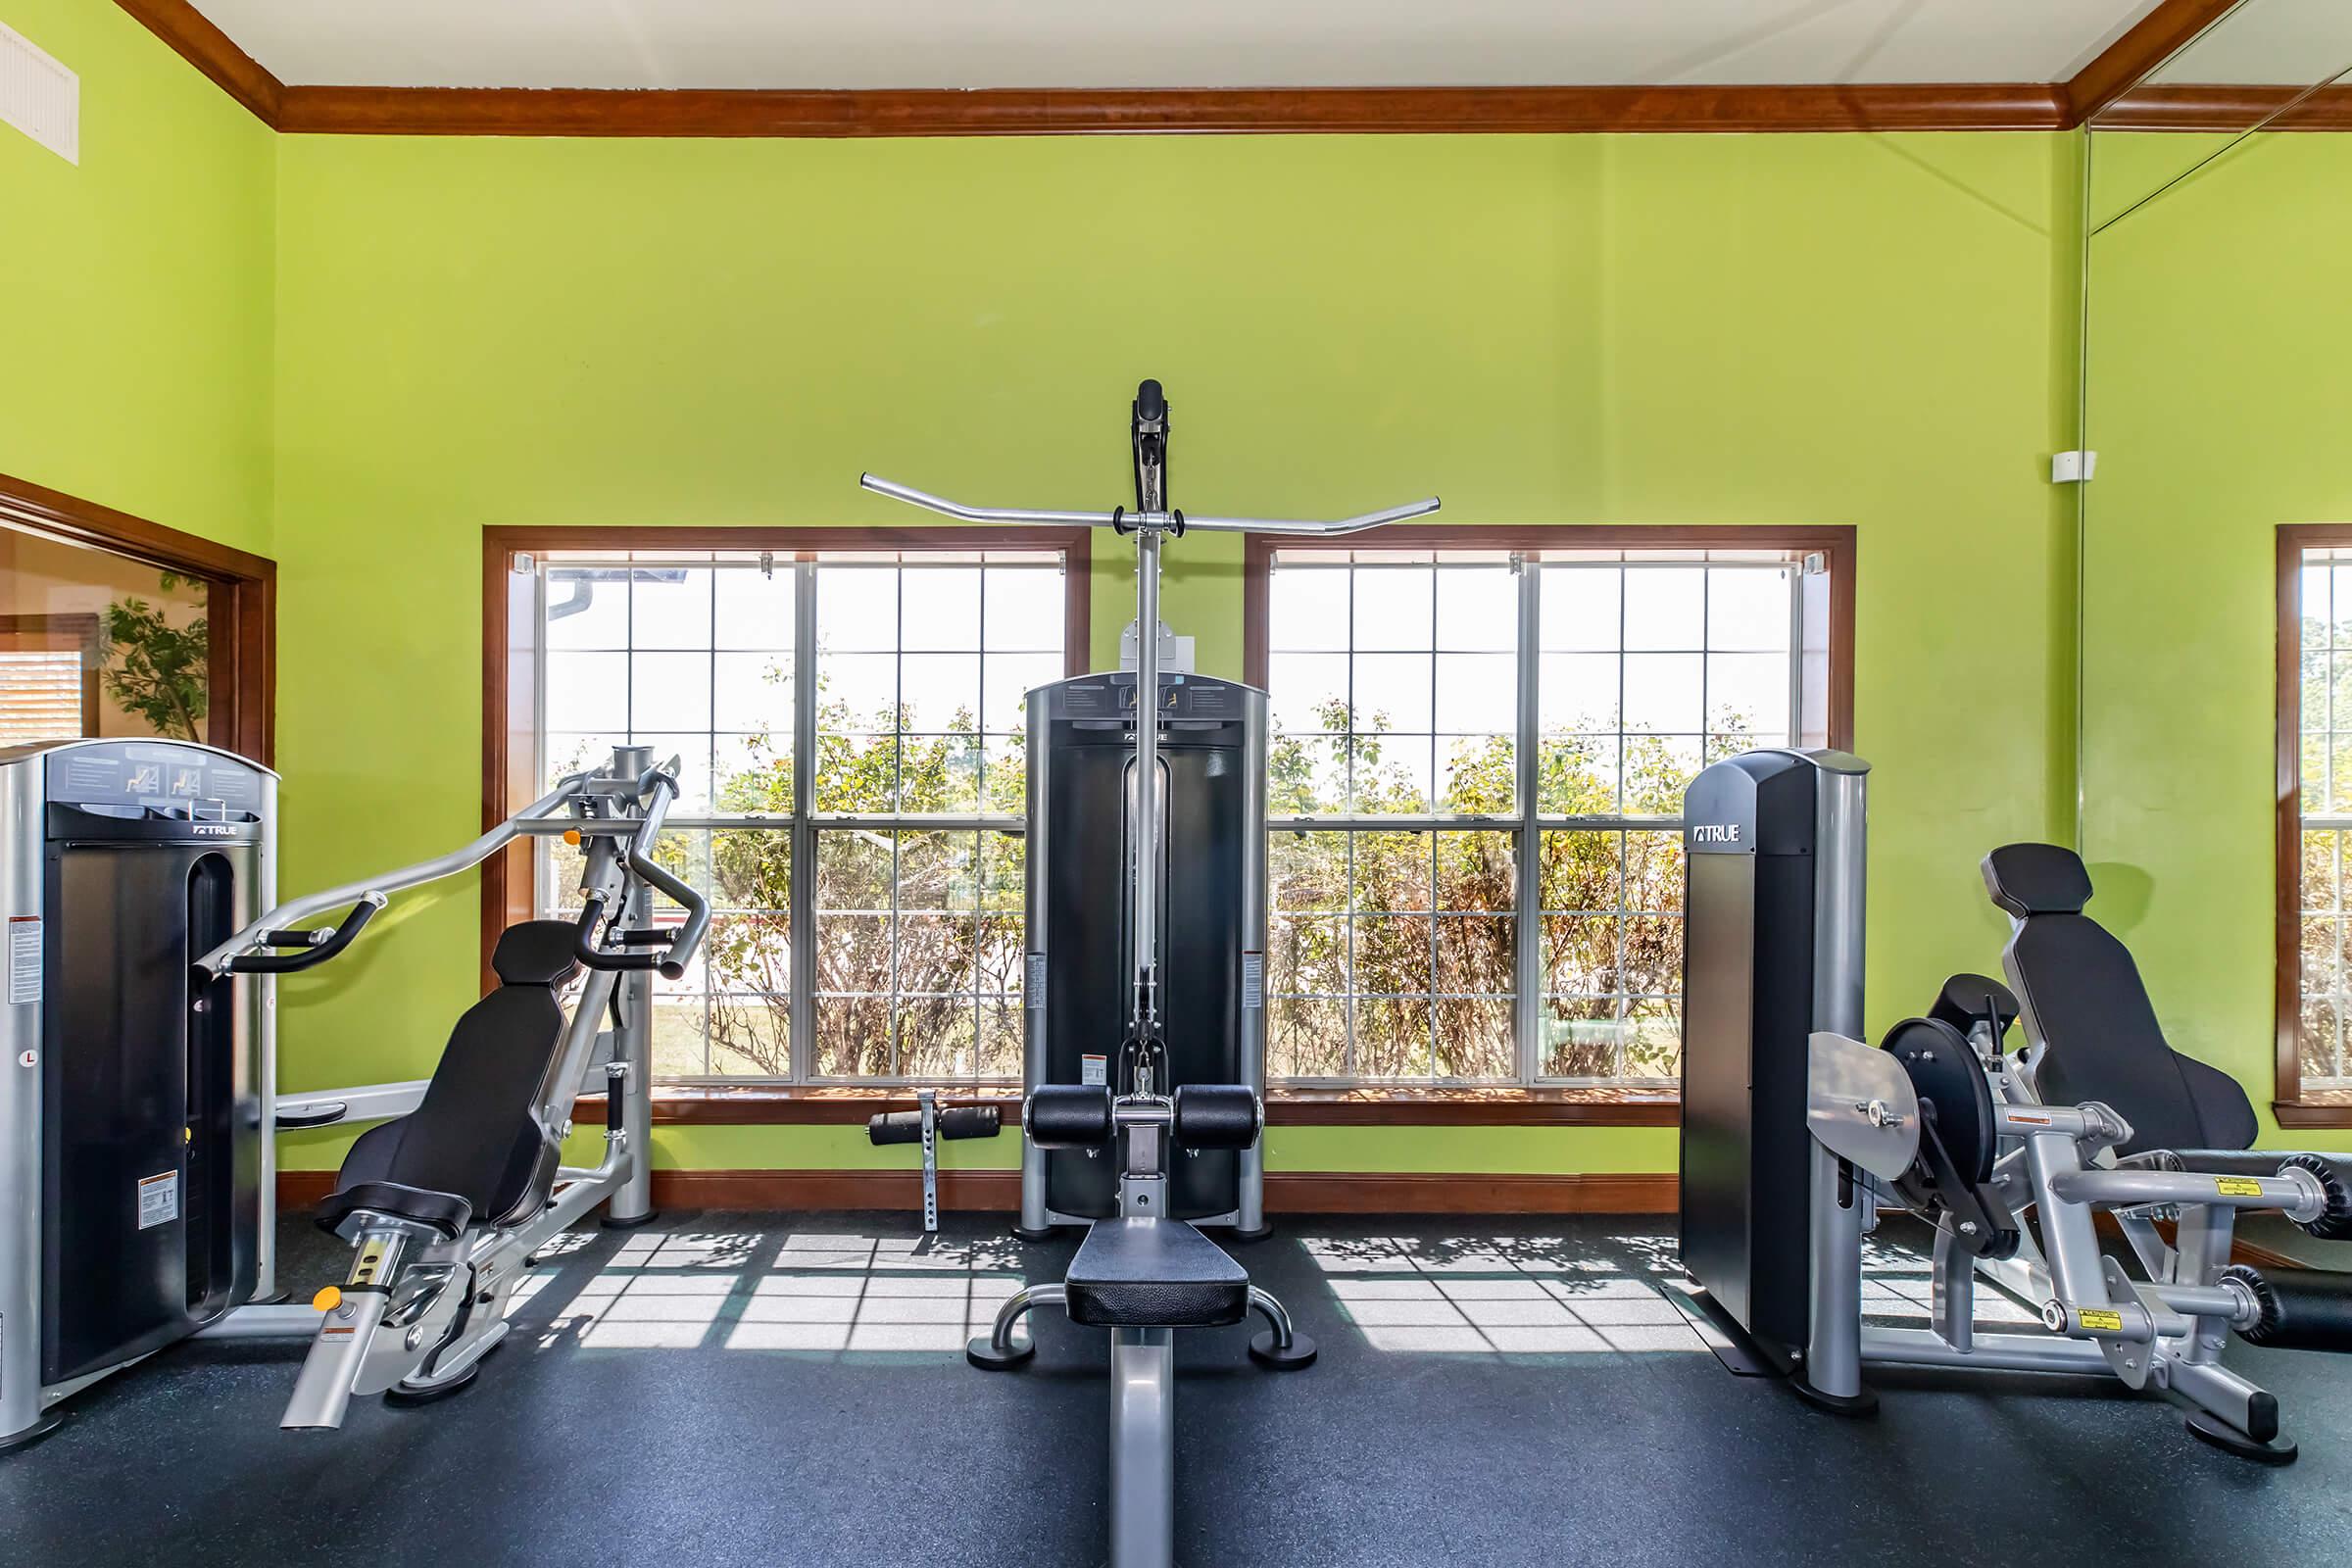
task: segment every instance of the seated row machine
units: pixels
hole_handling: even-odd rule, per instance
[[[1288,1312],[1274,1296],[1250,1284],[1244,1268],[1190,1222],[1165,1217],[1169,1151],[1248,1150],[1257,1142],[1263,1116],[1258,1097],[1245,1086],[1183,1085],[1171,1097],[1152,1094],[1147,1065],[1139,1092],[1114,1098],[1105,1087],[1044,1085],[1031,1094],[1024,1111],[1029,1138],[1041,1148],[1095,1151],[1121,1147],[1118,1216],[1092,1223],[1061,1283],[1028,1286],[1003,1304],[989,1336],[971,1342],[966,1356],[977,1368],[1015,1368],[1034,1355],[1034,1341],[1011,1338],[1020,1319],[1039,1305],[1063,1305],[1072,1323],[1111,1329],[1110,1562],[1117,1568],[1162,1568],[1172,1560],[1174,1474],[1174,1330],[1234,1325],[1255,1310],[1269,1325],[1249,1343],[1251,1359],[1276,1370],[1309,1366],[1317,1354],[1313,1341],[1294,1330]]]

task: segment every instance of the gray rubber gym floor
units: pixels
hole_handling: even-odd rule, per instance
[[[421,1409],[359,1400],[340,1434],[282,1434],[275,1425],[300,1354],[296,1345],[185,1345],[74,1400],[62,1431],[0,1464],[0,1563],[288,1566],[323,1562],[685,1565],[1096,1564],[1103,1551],[1105,1340],[1046,1313],[1037,1360],[1017,1374],[970,1370],[958,1348],[1023,1273],[1056,1279],[1073,1243],[1022,1249],[989,1216],[951,1216],[945,1238],[925,1243],[909,1216],[695,1214],[633,1233],[578,1232],[545,1262],[511,1338],[468,1391]],[[2097,1381],[1880,1374],[1881,1415],[1853,1423],[1816,1413],[1770,1381],[1730,1376],[1656,1289],[1677,1278],[1670,1237],[1638,1220],[1285,1220],[1275,1239],[1239,1253],[1324,1348],[1312,1369],[1276,1375],[1250,1365],[1242,1328],[1180,1336],[1179,1560],[1187,1565],[1929,1563],[2328,1563],[2352,1553],[2352,1361],[2232,1348],[2230,1358],[2277,1391],[2304,1455],[2292,1468],[2257,1467],[2199,1445],[2168,1405]],[[291,1218],[284,1227],[285,1279],[302,1293],[340,1276],[348,1251]],[[1882,1252],[1872,1310],[1917,1321],[1924,1262]]]

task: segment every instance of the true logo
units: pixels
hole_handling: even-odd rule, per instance
[[[1691,830],[1694,842],[1705,844],[1736,844],[1740,842],[1740,824],[1694,824]]]

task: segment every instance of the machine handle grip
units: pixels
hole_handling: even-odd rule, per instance
[[[656,767],[641,780],[640,789],[652,797],[643,821],[627,852],[626,862],[632,873],[681,906],[687,913],[664,953],[651,956],[648,962],[627,967],[657,967],[665,979],[680,979],[707,933],[710,918],[710,905],[697,891],[652,858],[668,808],[678,790],[674,775]]]
[[[370,893],[356,901],[339,924],[320,941],[317,933],[306,931],[269,931],[259,939],[274,947],[301,947],[301,951],[292,953],[250,952],[229,956],[222,972],[280,974],[300,971],[326,962],[346,950],[388,900],[381,893]],[[199,968],[200,983],[211,979]]]

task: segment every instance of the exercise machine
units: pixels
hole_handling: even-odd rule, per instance
[[[1165,1089],[1188,1084],[1242,1084],[1262,1095],[1264,1083],[1264,955],[1266,943],[1266,696],[1250,686],[1165,669],[1156,676],[1160,720],[1154,799],[1162,804],[1151,857],[1157,897],[1155,973]],[[1057,1084],[1132,1089],[1136,1054],[1122,1028],[1132,1005],[1127,883],[1137,852],[1133,721],[1140,675],[1129,670],[1079,676],[1031,690],[1026,701],[1030,780],[1027,801],[1025,1091]],[[1031,1138],[1024,1145],[1018,1235],[1031,1240],[1117,1213],[1116,1171],[1093,1149],[1048,1147]],[[1264,1238],[1262,1156],[1256,1146],[1193,1150],[1169,1172],[1168,1213],[1199,1224],[1226,1226],[1241,1241]]]
[[[969,507],[866,474],[863,488],[964,520],[1096,525],[1135,539],[1138,612],[1121,645],[1133,649],[1132,667],[1051,682],[1027,694],[1026,957],[1023,1094],[1065,1083],[1133,1092],[1139,1049],[1148,1038],[1161,1054],[1159,1092],[1190,1084],[1242,1084],[1262,1095],[1264,1084],[1264,959],[1266,925],[1265,693],[1244,685],[1166,666],[1178,645],[1158,617],[1161,541],[1195,530],[1333,535],[1433,513],[1435,499],[1331,523],[1191,516],[1171,505],[1168,488],[1170,407],[1157,381],[1143,381],[1131,406],[1130,441],[1135,506],[1104,513]],[[1095,1150],[1052,1147],[1024,1139],[1018,1235],[1031,1241],[1118,1213],[1115,1165]],[[1239,1240],[1264,1237],[1262,1152],[1254,1147],[1194,1151],[1170,1172],[1169,1216],[1231,1229]],[[1142,691],[1155,693],[1157,726],[1134,723]]]
[[[924,1232],[935,1235],[939,1229],[938,1147],[939,1141],[998,1136],[1001,1130],[1001,1113],[996,1105],[940,1106],[935,1089],[924,1088],[916,1090],[917,1107],[910,1111],[878,1112],[869,1117],[867,1127],[869,1143],[877,1148],[914,1143],[920,1146],[921,1200]]]
[[[472,843],[446,856],[273,907],[208,950],[193,966],[193,989],[231,1005],[243,984],[324,965],[348,950],[394,894],[466,871],[520,838],[560,836],[581,852],[578,918],[520,921],[499,935],[491,963],[499,984],[462,1016],[414,1108],[370,1128],[351,1147],[318,1222],[355,1249],[346,1282],[322,1290],[309,1306],[251,1307],[213,1332],[240,1337],[311,1332],[313,1342],[280,1425],[290,1429],[337,1428],[358,1394],[421,1401],[463,1388],[507,1334],[506,1306],[531,1256],[602,1202],[610,1223],[634,1226],[651,1218],[647,1091],[651,975],[681,976],[709,927],[707,900],[655,858],[662,825],[677,791],[675,760],[657,766],[648,747],[621,746],[604,766],[574,775]],[[607,1107],[603,1159],[591,1168],[561,1164],[575,1099],[591,1074],[601,1077]],[[673,900],[683,914],[659,920],[651,904],[654,892]],[[341,911],[332,927],[303,924]]]
[[[1272,1370],[1295,1370],[1312,1364],[1318,1347],[1295,1326],[1280,1299],[1250,1282],[1245,1268],[1190,1222],[1162,1217],[1169,1198],[1168,1163],[1172,1152],[1232,1151],[1254,1146],[1262,1127],[1262,1101],[1246,1086],[1186,1085],[1159,1095],[1146,1061],[1137,1092],[1115,1096],[1103,1086],[1045,1085],[1028,1097],[1027,1138],[1052,1149],[1095,1153],[1120,1147],[1119,1214],[1091,1225],[1060,1282],[1026,1286],[1002,1305],[987,1336],[971,1341],[966,1357],[982,1370],[1013,1369],[1034,1357],[1035,1340],[1013,1338],[1022,1319],[1038,1306],[1062,1305],[1071,1322],[1111,1332],[1110,1562],[1113,1568],[1163,1568],[1174,1560],[1174,1332],[1180,1328],[1231,1326],[1257,1312],[1268,1324],[1248,1343],[1250,1359]]]
[[[81,1389],[274,1294],[274,1126],[314,1125],[335,1114],[282,1115],[274,1098],[274,1013],[264,995],[220,996],[188,984],[189,960],[272,901],[277,779],[270,770],[213,747],[159,740],[79,740],[0,751],[0,914],[8,937],[0,1068],[0,1449],[30,1443],[58,1426],[54,1406]]]
[[[1159,610],[1161,545],[1191,530],[1339,534],[1434,513],[1435,499],[1333,522],[1188,516],[1171,506],[1166,492],[1169,408],[1159,383],[1143,381],[1130,408],[1136,506],[1104,513],[970,507],[865,474],[862,487],[961,520],[1108,527],[1134,540],[1137,560],[1136,666],[1131,679],[1102,678],[1083,716],[1055,697],[1030,704],[1032,757],[1042,721],[1051,751],[1054,716],[1090,722],[1110,747],[1093,784],[1070,800],[1091,803],[1086,820],[1055,829],[1051,767],[1030,769],[1030,1007],[1051,1010],[1066,996],[1076,1060],[1066,1063],[1034,1014],[1027,1031],[1023,1223],[1032,1232],[1056,1221],[1049,1155],[1113,1156],[1118,1181],[1062,1189],[1070,1201],[1099,1210],[1061,1284],[1030,1285],[1003,1306],[990,1335],[967,1348],[980,1368],[1014,1367],[1034,1355],[1034,1342],[1011,1338],[1018,1321],[1039,1304],[1062,1304],[1072,1321],[1111,1329],[1111,1561],[1115,1568],[1166,1568],[1174,1553],[1174,1330],[1240,1323],[1254,1307],[1270,1324],[1250,1348],[1262,1365],[1309,1365],[1315,1349],[1273,1297],[1250,1285],[1246,1271],[1180,1213],[1201,1206],[1201,1194],[1169,1177],[1169,1149],[1241,1156],[1254,1152],[1262,1127],[1262,972],[1241,967],[1250,938],[1245,895],[1243,929],[1170,935],[1171,896],[1184,851],[1169,844],[1188,773],[1163,761],[1178,725],[1230,714],[1204,712],[1188,703],[1190,676],[1163,680]],[[1056,831],[1086,833],[1076,852],[1112,865],[1121,886],[1071,898],[1069,917],[1116,930],[1114,1003],[1080,1002],[1054,981],[1055,901],[1039,890],[1052,885]],[[1250,1028],[1232,1027],[1223,1007],[1179,1013],[1166,996],[1192,952],[1209,973],[1224,962],[1240,1010],[1260,1015]],[[1255,1081],[1203,1082],[1182,1076],[1222,1060],[1245,1072],[1249,1039],[1259,1041]],[[1242,1208],[1242,1158],[1215,1181],[1234,1196],[1226,1222],[1254,1230],[1263,1218]],[[1234,1042],[1226,1054],[1170,1036],[1173,1024]],[[1185,990],[1207,983],[1202,971],[1183,971]],[[1262,965],[1262,869],[1255,917]],[[1076,1068],[1078,1082],[1045,1076]],[[1254,835],[1262,856],[1262,800]]]
[[[2352,1349],[2352,1275],[2231,1263],[2236,1214],[2276,1210],[2321,1240],[2352,1239],[2345,1156],[2249,1149],[2258,1125],[2241,1088],[2226,1074],[2170,1050],[2128,951],[2084,911],[2092,887],[2079,857],[2057,846],[2018,843],[1991,852],[1981,866],[1988,892],[2013,922],[2002,962],[2009,984],[1967,973],[1949,979],[1926,1015],[1896,1024],[1875,1050],[1858,1037],[1863,800],[1859,783],[1806,796],[1791,754],[1760,754],[1711,767],[1690,792],[1687,985],[1711,987],[1704,1029],[1692,990],[1691,1087],[1744,1058],[1754,1090],[1703,1090],[1717,1100],[1748,1099],[1750,1159],[1729,1161],[1719,1113],[1686,1136],[1685,1169],[1713,1179],[1686,1199],[1685,1263],[1750,1342],[1813,1402],[1848,1414],[1876,1407],[1862,1375],[1870,1364],[2107,1375],[2185,1406],[2189,1430],[2217,1447],[2270,1463],[2293,1459],[2274,1396],[2221,1362],[2230,1334],[2273,1348]],[[1862,1250],[1882,1207],[1904,1207],[1934,1232],[1928,1328],[1866,1323]],[[2039,1316],[2040,1332],[1981,1332],[1975,1306],[1986,1286]],[[2110,1216],[2130,1255],[2102,1248],[2098,1216]],[[1743,1232],[1746,1250],[1718,1245]]]

